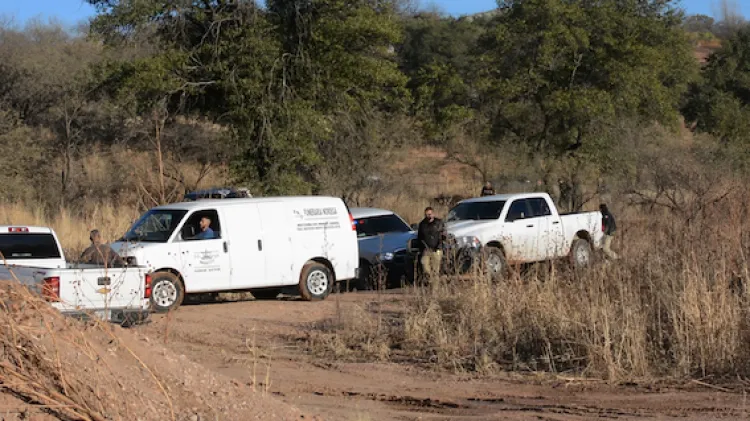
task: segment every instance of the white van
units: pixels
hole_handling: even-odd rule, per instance
[[[335,282],[356,278],[358,269],[358,251],[356,230],[347,207],[341,199],[332,197],[309,196],[197,201],[160,206],[147,211],[119,241],[111,245],[130,265],[147,266],[152,272],[152,308],[162,313],[178,307],[186,294],[250,289],[257,298],[275,297],[283,287],[298,285],[301,296],[307,300],[322,300],[330,293]]]

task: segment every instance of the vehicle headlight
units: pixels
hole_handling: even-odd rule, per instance
[[[462,237],[456,237],[456,242],[458,247],[465,247],[478,248],[482,245],[481,244],[480,240],[476,237],[470,236],[466,236]]]
[[[394,259],[394,253],[389,252],[385,252],[383,253],[378,253],[377,255],[377,259],[381,261],[390,261]]]

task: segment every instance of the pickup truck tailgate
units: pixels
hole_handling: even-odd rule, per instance
[[[95,267],[97,268],[69,269],[58,271],[50,270],[44,278],[55,278],[59,284],[59,296],[61,307],[68,309],[97,309],[120,308],[136,308],[141,307],[144,295],[145,281],[145,272],[139,268],[113,268]]]

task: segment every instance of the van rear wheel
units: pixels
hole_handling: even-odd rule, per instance
[[[316,301],[325,299],[331,293],[333,286],[333,277],[329,269],[323,264],[315,262],[308,262],[302,269],[300,277],[299,288],[300,294],[305,301]]]
[[[151,305],[153,310],[158,313],[165,313],[175,309],[181,305],[184,299],[184,288],[181,281],[175,274],[168,272],[158,272],[152,275],[152,282]]]

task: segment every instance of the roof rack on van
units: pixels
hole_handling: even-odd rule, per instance
[[[184,195],[183,200],[186,201],[194,201],[208,199],[220,199],[243,198],[252,198],[252,196],[247,188],[211,188],[213,189],[208,189],[191,192]]]

